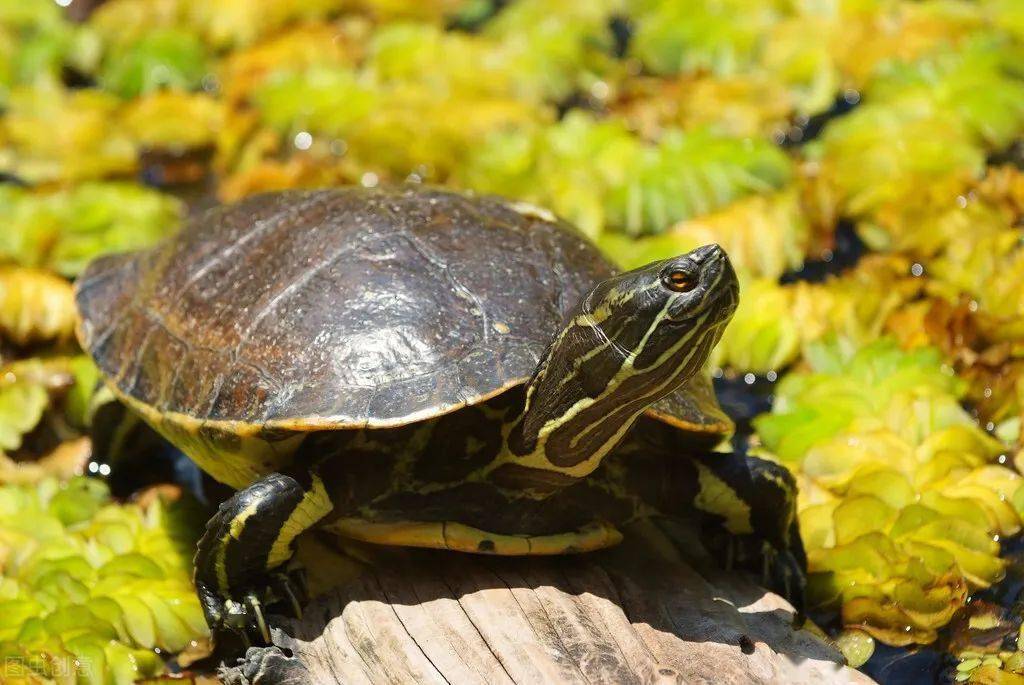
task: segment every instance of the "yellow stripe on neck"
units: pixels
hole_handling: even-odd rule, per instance
[[[547,421],[538,431],[535,446],[532,452],[526,455],[514,455],[506,444],[500,456],[486,468],[487,474],[505,463],[514,463],[529,467],[552,470],[574,477],[584,477],[594,470],[601,461],[618,443],[635,420],[646,410],[646,406],[640,408],[624,421],[623,425],[601,446],[589,458],[567,467],[555,465],[546,453],[547,438],[556,430],[596,403],[607,400],[624,381],[637,374],[633,364],[643,350],[656,329],[667,316],[670,302],[665,304],[633,352],[624,360],[620,368],[597,397],[582,397],[562,414]],[[695,321],[688,334],[683,336],[660,355],[650,367],[655,368],[665,363],[684,346],[696,340],[702,340],[701,332],[709,314],[705,313]],[[578,440],[602,423],[598,420],[582,428],[574,441]],[[663,391],[666,385],[674,381],[673,375],[646,394],[655,395]],[[696,344],[680,365],[685,365],[697,351],[700,344]]]

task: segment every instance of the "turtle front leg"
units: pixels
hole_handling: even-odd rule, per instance
[[[296,607],[296,602],[287,585],[281,591],[282,581],[274,576],[293,555],[295,539],[332,510],[331,501],[319,476],[313,472],[294,475],[272,473],[237,492],[221,505],[209,522],[197,546],[194,579],[201,604],[215,641],[222,648],[227,641],[243,648],[253,643],[269,644],[270,636],[261,606],[269,588],[274,588]]]
[[[696,469],[696,490],[691,503],[696,509],[713,517],[721,526],[730,563],[741,564],[760,571],[764,585],[787,598],[801,616],[804,610],[807,559],[798,528],[796,507],[797,487],[792,475],[782,466],[767,460],[738,454],[709,452],[692,456],[692,462]]]

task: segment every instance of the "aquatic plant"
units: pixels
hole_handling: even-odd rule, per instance
[[[855,347],[873,342],[888,330],[891,318],[917,297],[924,284],[912,274],[909,260],[897,257],[871,256],[862,260],[856,268],[817,284],[803,281],[782,285],[769,278],[756,278],[743,284],[740,305],[714,356],[715,363],[734,371],[759,373],[778,372],[808,354],[813,345],[829,337],[836,338],[848,346]]]
[[[187,648],[201,654],[206,638],[206,625],[189,579],[191,551],[200,528],[194,504],[173,494],[152,492],[136,503],[120,504],[112,501],[103,481],[81,477],[62,483],[51,477],[26,485],[0,485],[0,556],[4,561],[0,590],[0,679],[16,678],[127,684],[163,671],[161,652],[179,652]]]
[[[72,338],[75,319],[75,312],[71,284],[47,271],[22,267],[0,266],[0,338],[22,348],[54,342],[68,341]]]
[[[834,342],[812,346],[805,357],[807,369],[790,373],[780,382],[771,413],[757,418],[754,423],[765,451],[793,470],[800,481],[799,517],[809,559],[811,601],[816,606],[838,609],[843,626],[859,629],[888,644],[928,643],[965,603],[970,592],[1001,579],[1005,562],[999,558],[999,539],[1019,533],[1024,505],[1024,481],[1005,461],[1005,446],[981,430],[958,402],[964,387],[933,348],[902,351],[890,340],[882,340],[853,351]]]
[[[776,193],[749,195],[710,213],[686,220],[672,226],[659,235],[632,238],[619,233],[605,232],[599,237],[598,244],[625,268],[634,268],[658,259],[665,259],[708,243],[717,242],[726,250],[734,267],[745,277],[777,279],[787,271],[799,268],[804,262],[812,244],[811,229],[801,209],[797,189],[788,188]]]
[[[172,197],[134,184],[124,183],[85,183],[67,190],[37,192],[12,186],[0,186],[0,220],[5,225],[0,237],[0,257],[28,266],[46,267],[68,276],[78,274],[88,261],[103,253],[143,247],[176,230],[182,214],[182,204]]]
[[[594,237],[605,230],[617,230],[628,234],[659,233],[681,220],[709,213],[747,195],[781,189],[791,177],[791,164],[784,154],[768,142],[722,136],[703,129],[689,132],[668,129],[657,143],[646,142],[631,134],[621,122],[611,120],[599,121],[581,112],[572,112],[555,125],[526,130],[494,133],[471,151],[457,178],[462,186],[520,197],[550,207]]]
[[[0,121],[0,171],[33,183],[74,182],[131,174],[136,168],[136,150],[132,141],[117,125],[116,115],[121,105],[121,98],[97,89],[66,90],[58,87],[37,89],[22,86],[12,89],[8,99],[6,112]]]
[[[103,88],[127,99],[166,88],[189,90],[198,88],[208,69],[209,56],[200,39],[190,32],[172,29],[159,29],[142,35],[135,40],[114,42],[106,54],[98,71],[98,81]]]
[[[0,106],[6,105],[11,90],[18,86],[29,86],[37,88],[50,88],[60,85],[65,67],[85,73],[94,68],[100,48],[98,37],[85,27],[77,26],[70,22],[56,3],[3,0],[0,4]]]

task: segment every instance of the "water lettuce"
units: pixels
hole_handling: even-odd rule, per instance
[[[815,345],[806,356],[807,370],[790,373],[780,382],[771,413],[754,420],[763,449],[795,471],[800,482],[799,517],[809,559],[811,603],[838,610],[843,624],[890,644],[928,643],[965,603],[970,592],[1002,579],[1005,563],[999,556],[999,539],[1020,532],[1024,510],[1024,479],[1006,465],[1005,446],[979,428],[959,403],[965,384],[943,365],[939,351],[927,347],[907,352],[885,338],[853,352],[835,343]]]
[[[75,312],[71,285],[66,281],[46,271],[20,267],[0,267],[0,338],[23,348],[32,345],[70,340],[73,336]]]
[[[187,500],[153,493],[137,504],[113,503],[103,482],[82,476],[63,483],[49,477],[29,485],[0,485],[0,558],[5,559],[0,584],[0,653],[4,671],[0,677],[65,678],[72,676],[85,683],[131,683],[160,672],[164,666],[154,648],[175,653],[191,646],[194,650],[207,639],[205,621],[189,579],[191,551],[199,530],[195,506]]]
[[[787,156],[767,142],[723,136],[707,130],[685,132],[669,129],[657,143],[646,142],[632,134],[620,121],[599,121],[581,112],[572,112],[555,125],[529,130],[494,133],[472,150],[457,179],[461,184],[482,190],[522,197],[555,210],[593,236],[609,229],[633,235],[661,232],[677,222],[714,211],[742,197],[777,190],[786,185],[793,171]]]
[[[45,267],[68,276],[77,275],[91,259],[104,253],[136,249],[147,246],[177,229],[183,213],[182,203],[172,197],[131,183],[85,183],[71,189],[48,192],[36,192],[11,186],[0,186],[0,219],[6,228],[0,235],[0,257],[28,266]]]

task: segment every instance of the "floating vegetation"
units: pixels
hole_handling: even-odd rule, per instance
[[[658,259],[665,259],[708,243],[717,242],[725,248],[733,265],[743,278],[762,278],[776,280],[788,271],[801,268],[813,241],[811,228],[802,210],[796,189],[789,188],[778,193],[750,195],[715,211],[673,225],[660,235],[633,238],[610,232],[600,235],[599,243],[609,255],[615,255],[624,268],[635,268]]]
[[[0,219],[6,228],[0,236],[0,257],[26,266],[45,267],[67,276],[74,276],[93,258],[103,253],[135,249],[149,245],[177,228],[182,212],[181,203],[173,198],[133,184],[121,183],[86,183],[68,190],[37,192],[13,186],[0,186]]]
[[[31,435],[37,444],[29,452],[39,451],[41,446],[56,447],[66,441],[79,438],[88,424],[89,398],[99,378],[97,370],[87,356],[54,356],[21,359],[0,366],[0,457],[6,452],[23,458],[23,440]]]
[[[182,151],[213,146],[228,117],[223,103],[202,93],[190,93],[173,90],[163,90],[132,101],[122,112],[122,121],[136,145],[143,149],[167,149],[173,151]]]
[[[513,80],[518,97],[535,101],[544,100],[560,103],[580,94],[581,99],[601,103],[611,95],[610,81],[617,81],[622,71],[621,65],[614,59],[615,39],[611,26],[612,16],[623,6],[621,0],[594,0],[584,3],[567,0],[522,0],[510,4],[484,26],[481,33],[496,44],[496,59],[502,62]]]
[[[190,89],[198,87],[207,71],[208,56],[201,41],[191,33],[172,29],[162,29],[145,34],[132,41],[114,43],[106,55],[97,76],[100,86],[125,98],[130,98],[167,88]]]
[[[0,106],[6,106],[12,90],[19,86],[30,86],[47,90],[62,83],[64,68],[70,68],[85,73],[94,67],[101,48],[99,38],[88,29],[69,23],[58,3],[40,2],[20,2],[6,0],[0,3]]]
[[[102,481],[79,476],[62,483],[49,476],[29,485],[0,485],[0,556],[4,561],[0,584],[0,666],[0,679],[21,678],[28,682],[63,681],[128,684],[163,671],[160,651],[174,653],[189,649],[201,655],[207,627],[190,581],[191,554],[202,522],[194,504],[172,492],[152,491],[133,504],[114,503]]]
[[[1020,46],[999,41],[974,42],[956,52],[940,52],[908,64],[894,63],[867,86],[862,107],[828,126],[820,139],[808,147],[808,158],[814,162],[809,172],[819,183],[817,194],[824,214],[851,216],[863,219],[866,240],[877,249],[892,249],[904,226],[912,228],[923,213],[926,219],[932,207],[947,207],[984,173],[986,154],[1005,146],[1024,132],[1024,75],[1009,66],[1021,62]],[[894,222],[892,216],[910,219]]]
[[[654,144],[635,137],[620,121],[599,121],[581,112],[572,112],[559,123],[530,132],[496,133],[478,147],[458,178],[460,184],[477,189],[525,198],[554,209],[593,236],[610,229],[633,235],[658,232],[677,222],[714,211],[746,195],[771,192],[785,186],[792,173],[790,160],[767,141],[743,140],[721,136],[705,130],[689,132],[668,131]]]
[[[826,338],[836,337],[849,346],[858,346],[874,341],[887,330],[891,318],[920,294],[922,283],[913,277],[909,261],[904,258],[874,255],[862,260],[857,267],[838,276],[831,276],[819,284],[803,281],[782,285],[771,279],[760,278],[749,281],[745,286],[739,309],[716,351],[718,364],[740,371],[760,373],[782,369],[808,354],[811,346]]]
[[[357,179],[370,173],[381,182],[400,181],[412,176],[421,180],[442,181],[451,174],[454,162],[467,156],[469,150],[492,131],[529,126],[552,117],[552,110],[541,103],[517,98],[513,73],[491,42],[481,37],[444,32],[433,26],[401,23],[380,29],[367,46],[367,60],[357,69],[335,63],[315,63],[298,54],[294,68],[277,68],[254,84],[249,98],[258,114],[257,129],[246,132],[247,142],[238,147],[266,145],[314,158],[323,166],[345,163]],[[243,165],[250,157],[244,149],[227,157],[244,161],[235,170],[243,174],[254,167]],[[259,126],[268,127],[276,136],[268,140],[259,135]]]
[[[46,270],[16,267],[0,267],[0,337],[19,347],[24,347],[71,340],[75,321],[75,312],[71,284]]]
[[[883,340],[853,351],[836,342],[813,346],[805,357],[808,370],[789,373],[779,384],[772,411],[754,421],[765,451],[793,470],[800,481],[799,517],[809,559],[811,603],[840,611],[842,624],[890,644],[929,643],[965,604],[970,592],[993,584],[1004,576],[999,540],[1020,532],[1024,504],[1024,481],[1005,461],[1006,446],[980,429],[959,403],[964,384],[942,365],[939,351],[926,348],[904,353],[891,341]]]
[[[130,138],[116,126],[116,115],[121,105],[120,99],[106,92],[90,89],[67,91],[60,88],[39,89],[19,87],[11,92],[4,117],[0,121],[0,169],[31,183],[86,180],[131,174],[136,169],[136,150]]]

